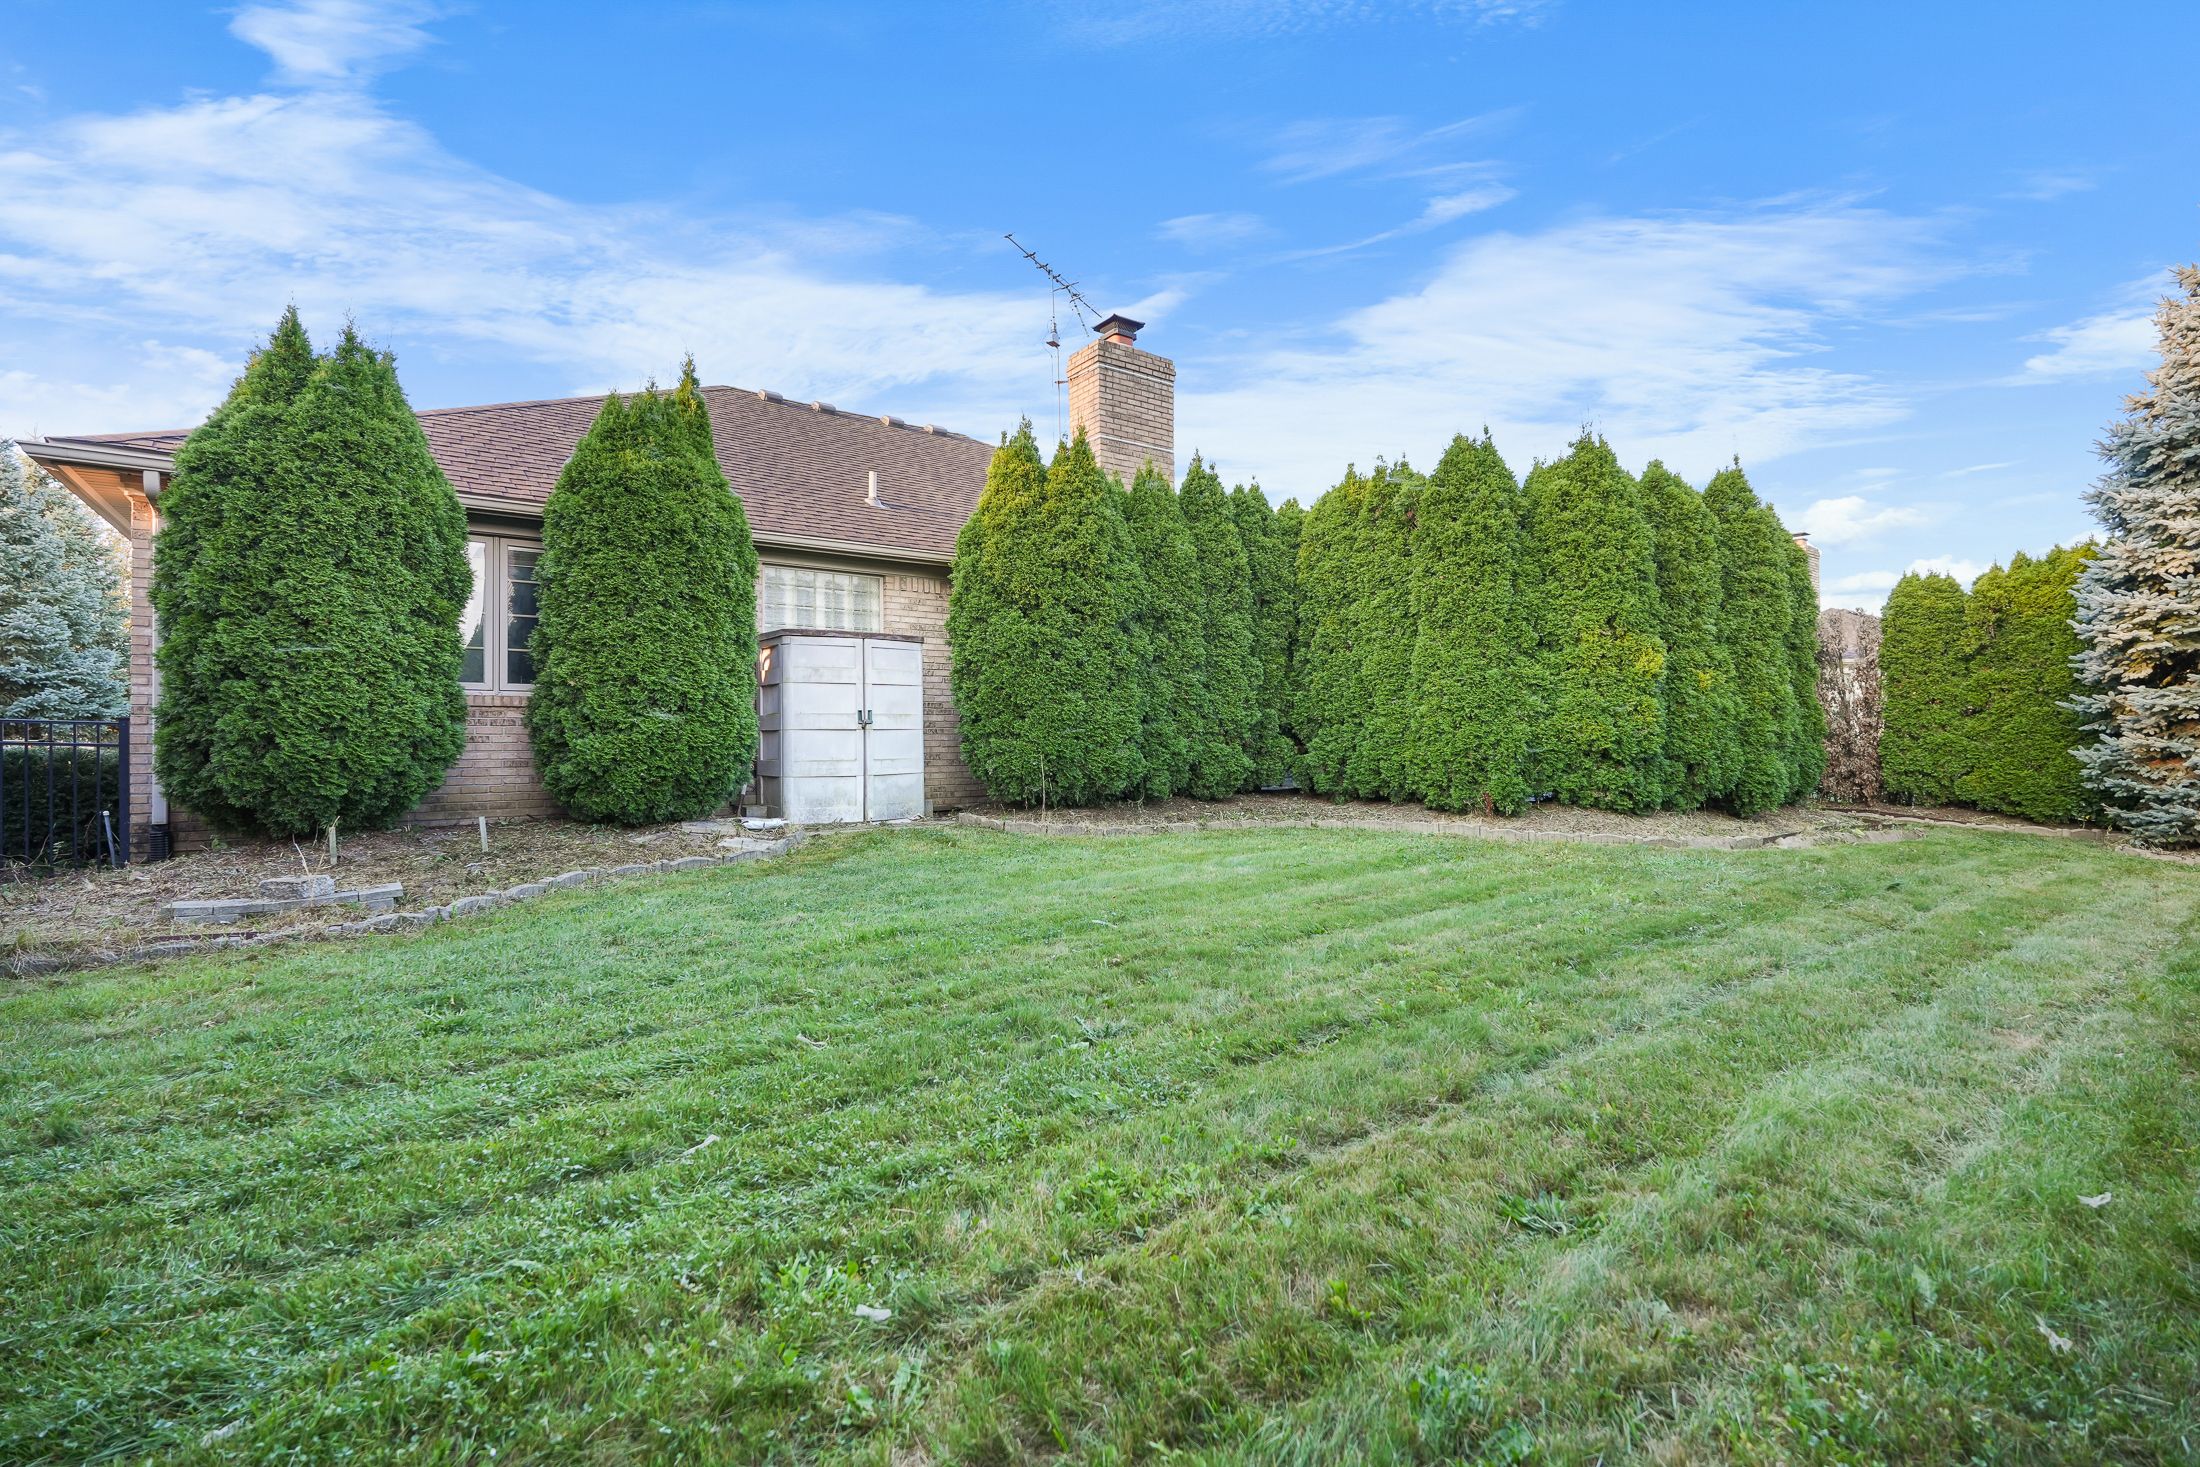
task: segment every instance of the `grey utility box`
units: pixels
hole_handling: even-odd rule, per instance
[[[922,639],[884,634],[781,629],[760,638],[758,796],[767,813],[802,825],[916,818],[924,814],[923,651]]]

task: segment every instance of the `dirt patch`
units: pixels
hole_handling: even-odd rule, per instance
[[[1769,845],[1827,838],[1855,838],[1889,829],[1889,822],[1872,813],[1793,807],[1746,820],[1714,811],[1660,812],[1634,815],[1541,804],[1514,818],[1438,812],[1418,806],[1365,801],[1341,801],[1301,794],[1259,794],[1212,802],[1183,799],[1044,811],[1010,806],[985,806],[965,814],[1019,828],[1040,824],[1066,832],[1110,833],[1137,828],[1245,828],[1268,824],[1280,826],[1355,826],[1412,833],[1479,834],[1495,838],[1546,838],[1643,843],[1715,842],[1732,846]]]
[[[482,850],[477,828],[410,828],[343,837],[332,865],[325,847],[279,842],[238,843],[121,870],[70,870],[13,881],[0,878],[0,972],[25,953],[66,955],[90,961],[117,957],[162,939],[319,928],[365,914],[362,909],[343,905],[313,906],[224,925],[170,922],[162,910],[175,901],[256,896],[262,878],[314,874],[332,875],[339,891],[393,882],[403,883],[400,909],[424,908],[577,870],[717,853],[720,834],[685,832],[676,825],[630,829],[549,820],[491,822],[487,852]]]

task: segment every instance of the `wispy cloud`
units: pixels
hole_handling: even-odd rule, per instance
[[[2007,191],[2005,197],[2034,202],[2050,202],[2072,194],[2091,190],[2098,184],[2090,173],[2075,169],[2035,169],[2022,174],[2014,187]]]
[[[1502,184],[1489,184],[1429,200],[1419,216],[1402,225],[1344,243],[1287,252],[1282,259],[1308,259],[1354,252],[1401,237],[1419,233],[1498,206],[1517,196],[1517,191]]]
[[[1191,213],[1165,220],[1155,229],[1158,237],[1197,250],[1219,249],[1256,240],[1270,233],[1269,226],[1258,215],[1244,212]]]
[[[1026,295],[936,290],[895,278],[888,253],[860,243],[907,236],[907,221],[675,216],[647,205],[581,205],[463,162],[354,84],[362,70],[403,52],[413,19],[376,31],[370,17],[423,15],[310,0],[294,7],[256,5],[237,17],[237,34],[264,47],[296,88],[112,115],[85,115],[0,141],[0,423],[0,433],[185,425],[214,403],[251,342],[291,299],[323,331],[352,314],[377,339],[430,344],[438,360],[540,364],[570,391],[635,383],[693,350],[708,376],[860,405],[891,395],[896,412],[986,431],[1019,410],[1039,327]],[[823,256],[810,246],[821,231],[858,240],[853,252]]]
[[[1412,174],[1488,171],[1490,164],[1443,161],[1427,167],[1429,155],[1445,146],[1498,128],[1516,119],[1519,110],[1508,108],[1425,129],[1417,128],[1398,116],[1381,116],[1301,120],[1283,127],[1276,135],[1274,151],[1260,164],[1262,170],[1287,183],[1300,183],[1373,169]]]
[[[2005,461],[1978,464],[1961,467],[1943,472],[1942,478],[1958,478],[2017,467],[2014,462]]]
[[[1877,538],[1891,531],[1917,527],[1931,522],[1933,516],[1917,505],[1881,505],[1858,494],[1815,499],[1795,517],[1794,528],[1807,532],[1820,546],[1837,547]]]
[[[2134,375],[2152,362],[2156,344],[2151,300],[2146,305],[2131,304],[2097,314],[2043,332],[2030,339],[2050,343],[2050,349],[2027,358],[2020,373],[2009,380],[2017,385],[2053,382],[2079,377],[2110,375]],[[2155,282],[2146,282],[2150,293]]]
[[[424,24],[439,15],[441,7],[421,0],[295,0],[288,4],[250,3],[237,11],[229,28],[239,39],[270,54],[280,80],[300,84],[325,84],[358,80],[427,45],[431,38]]]
[[[1056,6],[1072,35],[1086,43],[1108,45],[1221,38],[1276,38],[1340,27],[1416,18],[1441,20],[1472,26],[1513,23],[1533,26],[1554,6],[1554,0],[1397,0],[1381,6],[1364,0],[1063,0]]]
[[[1905,573],[1926,574],[1936,573],[1951,576],[1967,586],[1988,568],[1985,564],[1960,557],[1944,555],[1913,560],[1906,568]]]
[[[1720,213],[1581,220],[1535,234],[1487,233],[1453,246],[1424,285],[1346,315],[1318,334],[1280,343],[1227,364],[1237,386],[1184,389],[1179,408],[1180,440],[1220,456],[1231,473],[1255,473],[1275,493],[1319,492],[1313,476],[1342,470],[1344,457],[1405,449],[1430,458],[1448,432],[1490,424],[1513,463],[1560,451],[1585,422],[1599,426],[1632,464],[1655,456],[1699,478],[1736,451],[1752,462],[1885,426],[1908,411],[1902,396],[1874,378],[1809,362],[1831,328],[1954,274],[1929,223],[1837,201]]]

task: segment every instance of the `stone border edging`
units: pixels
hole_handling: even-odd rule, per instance
[[[442,922],[531,899],[553,891],[659,873],[707,869],[782,855],[804,841],[802,832],[792,831],[758,849],[574,870],[498,891],[457,898],[448,903],[413,911],[384,913],[351,921],[249,934],[162,939],[114,955],[44,955],[33,953],[0,962],[0,975],[26,978],[231,949],[266,947],[278,943],[422,929]]]
[[[959,824],[1011,833],[1057,837],[1080,836],[1121,836],[1217,830],[1308,829],[1370,830],[1384,833],[1429,835],[1516,842],[1547,842],[1711,850],[1804,849],[1821,845],[1894,843],[1918,838],[1915,832],[1903,830],[1863,830],[1819,833],[1793,832],[1759,836],[1629,835],[1625,833],[1490,829],[1434,820],[1365,821],[1316,817],[1288,820],[1217,819],[1193,821],[1085,823],[1019,820],[960,813],[955,817]]]

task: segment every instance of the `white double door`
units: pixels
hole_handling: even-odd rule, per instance
[[[923,815],[924,787],[922,643],[917,641],[853,635],[784,634],[765,638],[759,686],[760,741],[759,772],[765,803],[794,823],[827,823],[915,818]]]

